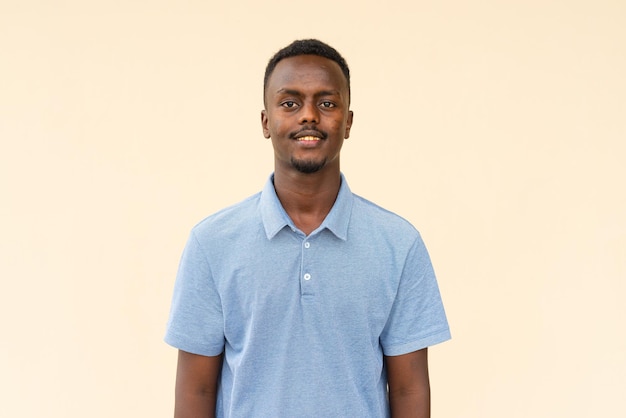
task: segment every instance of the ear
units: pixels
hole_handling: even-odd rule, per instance
[[[344,139],[348,139],[349,137],[350,131],[353,121],[353,111],[349,111],[346,123],[345,133],[344,135]]]
[[[261,113],[261,120],[263,132],[264,137],[269,139],[271,137],[270,135],[269,122],[266,110],[262,110]]]

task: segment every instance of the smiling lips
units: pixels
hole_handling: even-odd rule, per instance
[[[309,136],[305,136],[297,138],[298,141],[308,142],[312,142],[319,141],[320,139],[319,137],[308,135]]]
[[[291,139],[295,139],[299,142],[303,142],[314,143],[327,138],[327,134],[323,132],[313,128],[305,127],[299,131],[294,133],[290,135]]]

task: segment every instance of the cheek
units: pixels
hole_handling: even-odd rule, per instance
[[[287,129],[287,124],[285,124],[281,119],[273,118],[270,123],[268,120],[268,128],[271,133],[276,135],[280,135],[284,134]]]
[[[330,126],[329,126],[332,131],[339,133],[343,136],[344,133],[346,128],[346,122],[342,119],[336,119],[331,122]]]

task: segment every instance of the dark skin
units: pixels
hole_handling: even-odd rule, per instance
[[[222,364],[222,355],[216,356],[206,356],[198,355],[179,350],[178,355],[178,360],[175,393],[175,418],[195,418],[199,417],[214,418],[215,414],[216,401],[218,381]]]
[[[430,418],[430,390],[428,368],[427,348],[399,356],[385,356],[385,360],[387,367],[390,406],[392,418]]]
[[[340,68],[335,62],[322,57],[311,55],[304,55],[284,59],[278,63],[268,82],[265,94],[265,108],[260,115],[264,136],[272,141],[275,161],[274,184],[280,202],[297,227],[307,235],[319,227],[333,206],[340,187],[340,153],[344,140],[349,137],[353,114],[349,109],[350,100],[347,81]],[[430,418],[430,392],[428,371],[427,348],[403,355],[385,357],[389,387],[389,397],[392,418]],[[222,356],[206,357],[180,351],[177,369],[175,418],[214,417],[217,384],[222,362]]]

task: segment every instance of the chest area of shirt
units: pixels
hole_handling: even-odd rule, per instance
[[[379,315],[382,321],[393,303],[404,261],[382,246],[373,249],[367,242],[315,238],[297,239],[286,236],[261,245],[257,248],[243,252],[231,251],[229,259],[220,261],[213,271],[226,315],[230,313],[237,316],[279,315],[298,309],[315,309],[323,314],[334,316],[346,314]]]

